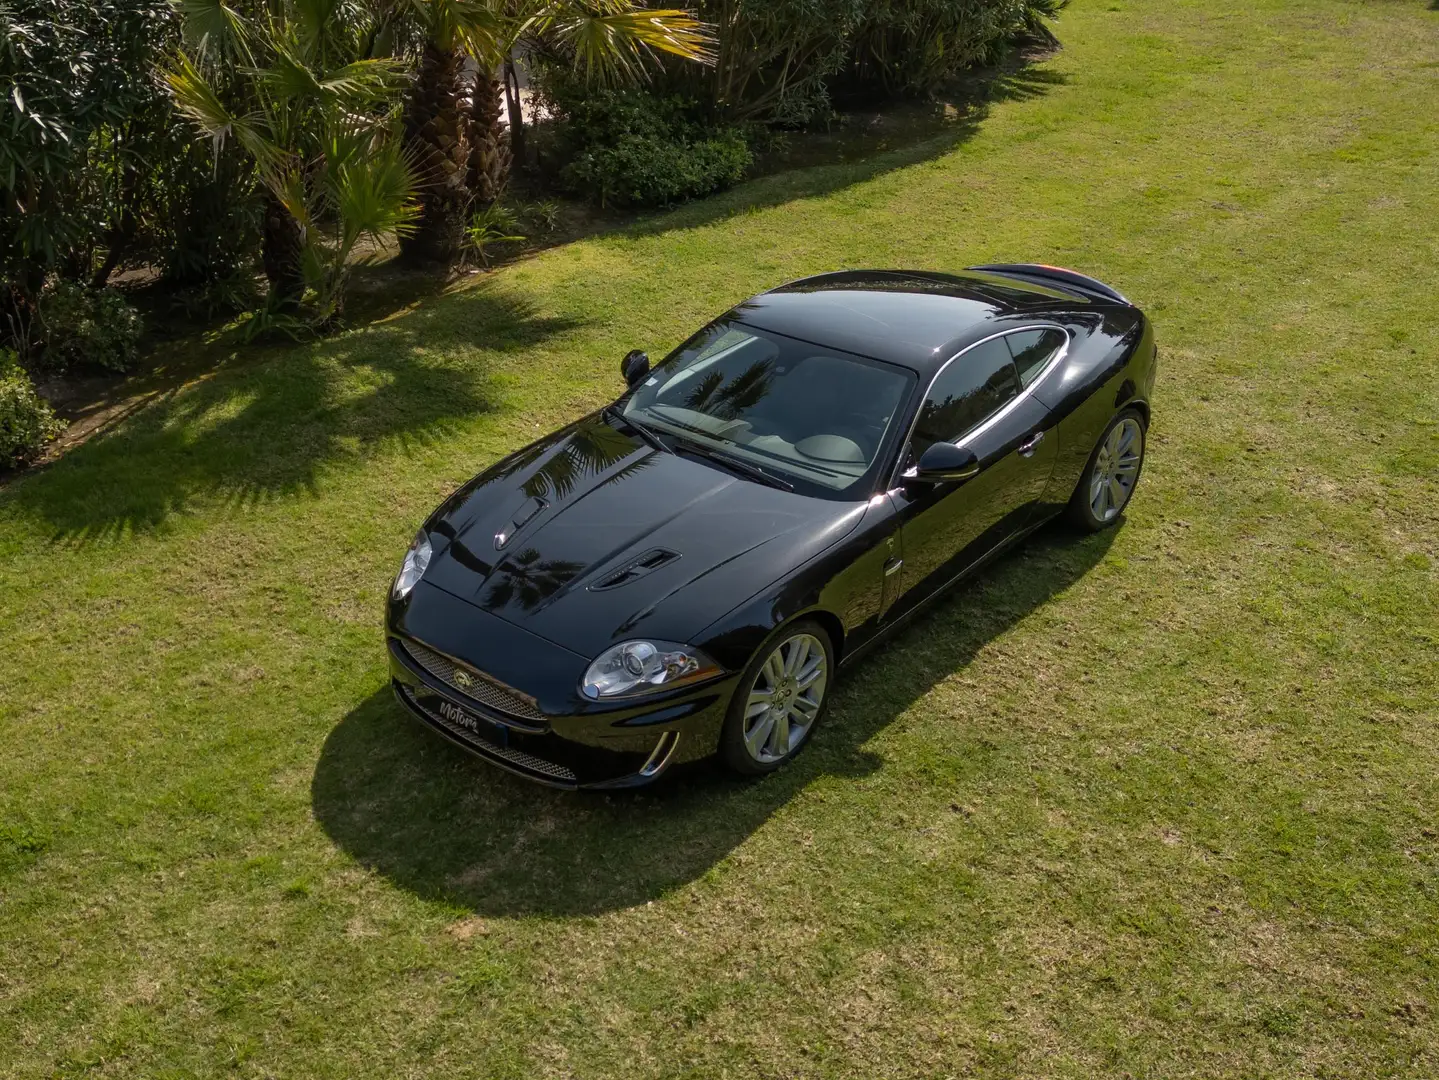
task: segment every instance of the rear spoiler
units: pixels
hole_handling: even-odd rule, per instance
[[[1056,284],[1107,300],[1130,306],[1131,302],[1118,291],[1093,278],[1071,270],[1040,264],[990,264],[968,267],[969,270],[992,273],[1028,281],[1039,284]]]

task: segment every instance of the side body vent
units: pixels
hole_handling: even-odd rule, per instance
[[[609,574],[589,587],[590,591],[604,591],[620,587],[630,583],[671,563],[680,558],[679,553],[665,549],[657,548],[646,552],[620,569]]]

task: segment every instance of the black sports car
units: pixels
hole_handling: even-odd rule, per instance
[[[1089,531],[1112,525],[1131,497],[1143,463],[1157,353],[1148,319],[1118,292],[1087,276],[1043,265],[980,266],[958,275],[900,271],[843,272],[802,279],[745,301],[698,332],[652,370],[641,352],[621,364],[629,389],[617,401],[498,462],[449,497],[418,533],[392,589],[386,626],[395,693],[406,708],[428,726],[473,753],[535,780],[564,787],[623,787],[652,781],[674,763],[718,753],[741,773],[762,774],[783,765],[805,744],[821,719],[838,670],[976,566],[1061,512]]]

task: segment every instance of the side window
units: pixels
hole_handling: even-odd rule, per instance
[[[931,443],[940,441],[955,442],[1020,392],[1020,383],[1009,348],[1002,337],[983,344],[956,358],[937,378],[926,397],[916,421],[911,447],[912,460],[916,460]]]
[[[1041,373],[1048,362],[1067,341],[1067,334],[1054,328],[1019,332],[1009,335],[1004,339],[1008,344],[1013,355],[1021,385],[1027,387]]]

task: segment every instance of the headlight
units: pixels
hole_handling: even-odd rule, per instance
[[[403,599],[411,592],[423,575],[430,562],[432,555],[432,547],[427,535],[422,529],[416,536],[404,559],[402,567],[393,584],[392,594],[395,599]]]
[[[601,654],[587,669],[582,684],[583,692],[592,699],[605,699],[650,693],[706,679],[721,672],[720,667],[699,650],[692,647],[659,641],[630,641],[612,647]]]

